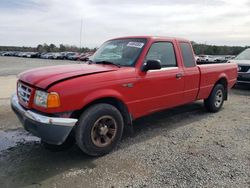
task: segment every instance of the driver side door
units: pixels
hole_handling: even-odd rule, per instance
[[[178,66],[178,64],[175,51],[177,50],[176,46],[171,42],[154,42],[151,46],[146,57],[145,61],[150,60],[160,60],[162,69],[156,70],[150,70],[141,74],[138,81],[136,85],[137,91],[138,100],[140,108],[138,113],[145,115],[153,112],[183,104],[184,100],[183,96],[184,84],[184,75],[183,68]]]

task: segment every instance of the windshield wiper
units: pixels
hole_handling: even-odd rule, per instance
[[[120,68],[121,67],[120,64],[117,64],[110,61],[98,61],[94,63],[99,64],[101,64],[114,65]]]

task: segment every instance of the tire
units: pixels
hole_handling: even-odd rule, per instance
[[[224,102],[225,96],[226,95],[224,86],[221,84],[217,84],[213,89],[209,97],[206,99],[204,101],[205,108],[210,112],[212,112],[214,113],[219,111],[222,107]]]
[[[45,149],[46,148],[48,150],[55,152],[57,152],[65,150],[70,148],[75,144],[75,140],[74,137],[70,136],[69,136],[63,144],[59,145],[55,145],[47,143],[42,140],[41,139],[41,143]]]
[[[100,103],[89,107],[80,117],[79,122],[76,128],[75,136],[77,144],[84,153],[91,156],[101,156],[106,154],[112,151],[117,145],[121,139],[123,132],[124,124],[123,118],[119,110],[113,106],[109,104],[104,103]]]

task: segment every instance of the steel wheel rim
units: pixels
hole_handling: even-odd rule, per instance
[[[221,103],[222,105],[223,99],[223,94],[222,90],[218,90],[216,93],[215,98],[215,105],[217,108],[220,107]]]
[[[106,115],[97,119],[94,124],[91,131],[91,139],[95,146],[96,145],[98,147],[105,147],[110,145],[113,141],[116,136],[117,132],[117,124],[114,118],[110,116]]]

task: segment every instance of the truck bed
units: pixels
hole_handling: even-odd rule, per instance
[[[217,81],[224,77],[225,78],[226,78],[228,83],[227,87],[229,88],[233,87],[234,83],[236,82],[237,76],[237,64],[231,63],[217,63],[215,64],[209,64],[197,65],[200,71],[200,91],[199,91],[197,99],[204,99],[208,97],[212,89]]]

